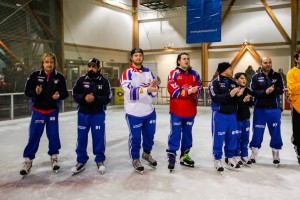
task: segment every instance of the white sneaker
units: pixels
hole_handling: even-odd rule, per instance
[[[250,159],[252,163],[256,163],[256,158],[258,154],[259,150],[259,149],[255,147],[251,147],[252,155],[251,153]]]

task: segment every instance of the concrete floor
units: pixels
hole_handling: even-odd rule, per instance
[[[196,161],[195,168],[182,167],[177,161],[174,173],[169,173],[167,166],[167,158],[165,150],[167,146],[167,139],[169,132],[169,121],[168,106],[156,106],[157,116],[157,130],[154,148],[152,152],[153,156],[158,162],[158,169],[151,169],[146,166],[144,175],[137,174],[132,168],[128,153],[128,128],[124,117],[125,113],[123,108],[110,106],[107,112],[107,127],[106,172],[103,176],[97,171],[92,152],[90,139],[88,149],[90,158],[85,171],[73,177],[70,170],[76,163],[76,156],[75,152],[77,133],[77,112],[64,113],[60,114],[60,134],[62,146],[60,157],[61,170],[56,174],[52,172],[47,152],[48,142],[44,133],[30,174],[24,179],[18,174],[23,161],[22,154],[28,139],[28,129],[30,118],[0,122],[1,149],[0,154],[0,199],[11,200],[20,199],[24,200],[29,199],[57,200],[102,199],[108,200],[120,199],[124,200],[135,199],[151,200],[168,199],[176,200],[191,199],[283,199],[299,199],[300,191],[300,171],[290,139],[292,133],[290,111],[283,111],[282,116],[282,134],[284,146],[280,154],[282,164],[277,169],[272,163],[272,155],[269,145],[270,137],[266,129],[265,138],[257,160],[258,163],[250,168],[244,167],[238,172],[226,170],[223,175],[219,175],[214,169],[212,151],[211,122],[211,111],[209,107],[198,107],[198,113],[196,117],[193,131],[194,143],[190,155]]]

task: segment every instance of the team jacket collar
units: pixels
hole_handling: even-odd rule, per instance
[[[144,68],[142,64],[141,69],[139,69],[135,68],[131,63],[129,67],[132,69],[133,72],[139,72],[143,73],[144,72]]]
[[[187,74],[191,71],[192,67],[190,65],[186,71],[185,71],[178,66],[175,68],[181,72],[179,73],[186,74]]]

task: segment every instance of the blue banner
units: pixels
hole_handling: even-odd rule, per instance
[[[195,43],[199,43],[220,42],[221,40],[221,17],[222,7],[221,0],[187,0],[187,24],[186,43],[190,44]]]

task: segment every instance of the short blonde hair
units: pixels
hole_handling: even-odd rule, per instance
[[[57,65],[57,58],[55,54],[53,53],[46,53],[42,54],[42,55],[40,59],[40,64],[42,69],[43,68],[43,64],[46,58],[52,58],[54,61],[54,69],[56,69]]]

